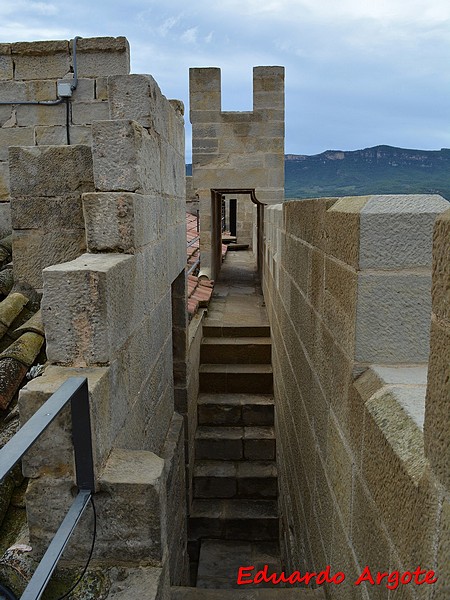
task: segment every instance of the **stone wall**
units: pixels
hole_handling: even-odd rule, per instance
[[[330,564],[332,572],[343,571],[347,577],[343,584],[327,586],[331,599],[444,598],[449,579],[448,549],[450,541],[448,519],[448,493],[438,481],[449,465],[443,455],[448,445],[448,384],[442,362],[446,347],[442,332],[446,326],[441,317],[448,274],[448,212],[438,220],[435,231],[433,288],[434,324],[426,416],[430,462],[425,454],[423,431],[431,307],[431,266],[433,225],[437,215],[449,206],[440,196],[376,196],[372,197],[292,201],[266,209],[264,272],[264,293],[272,330],[280,500],[282,556],[287,570],[321,570]],[[414,570],[419,566],[437,571],[438,583],[431,585],[402,585],[389,592],[385,585],[353,585],[367,564],[375,576],[377,572]]]
[[[49,362],[44,374],[24,387],[19,398],[22,422],[28,418],[70,375],[87,376],[89,384],[95,465],[98,491],[95,497],[98,525],[93,564],[145,565],[161,569],[161,580],[179,585],[187,582],[185,465],[183,420],[174,410],[174,385],[185,386],[186,373],[182,366],[186,351],[186,295],[184,271],[186,261],[184,143],[183,108],[179,101],[167,101],[150,75],[116,75],[103,52],[91,54],[111,76],[106,80],[105,103],[110,120],[93,119],[90,131],[92,146],[53,146],[11,149],[10,159],[14,196],[19,215],[51,230],[55,223],[46,224],[42,213],[62,206],[56,234],[62,239],[69,238],[61,223],[75,221],[67,216],[70,207],[76,207],[77,239],[85,238],[85,252],[78,246],[74,256],[59,254],[55,263],[44,268],[42,309]],[[62,415],[24,461],[24,474],[31,478],[27,494],[27,512],[32,546],[37,556],[43,552],[72,501],[73,463],[69,413]],[[91,514],[86,515],[65,555],[66,562],[85,563],[91,541]],[[32,181],[42,182],[43,193],[32,197]],[[93,73],[80,62],[80,76]],[[37,278],[41,275],[37,266],[33,271]]]
[[[199,197],[201,226],[200,246],[202,258],[202,268],[211,268],[214,264],[213,252],[214,240],[213,228],[219,228],[221,223],[212,223],[211,189],[236,190],[255,189],[257,200],[263,203],[272,203],[284,200],[284,67],[260,67],[253,68],[253,112],[226,112],[221,110],[221,76],[219,68],[190,68],[190,117],[193,135],[193,186]]]

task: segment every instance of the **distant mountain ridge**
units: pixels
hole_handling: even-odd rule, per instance
[[[285,156],[285,186],[286,198],[302,198],[324,196],[335,196],[385,194],[437,193],[450,200],[450,149],[431,151],[398,148],[384,145],[353,151],[329,150],[313,156],[289,154]]]
[[[450,149],[445,148],[437,151],[398,148],[386,145],[380,145],[373,147],[353,151],[331,150],[315,155],[303,155],[289,154],[285,155],[285,198],[301,198],[331,196],[382,194],[438,193],[450,201]],[[187,165],[187,174],[191,174],[191,165]]]

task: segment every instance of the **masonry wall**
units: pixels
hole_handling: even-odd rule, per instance
[[[321,570],[330,564],[332,572],[343,571],[347,577],[344,583],[327,587],[332,599],[444,598],[450,575],[448,557],[449,532],[447,515],[448,491],[439,484],[439,469],[424,453],[423,418],[434,421],[428,427],[440,432],[439,453],[448,445],[448,433],[442,423],[444,404],[448,407],[448,379],[441,375],[432,351],[428,388],[438,409],[431,418],[429,398],[425,415],[431,305],[431,265],[433,225],[436,217],[449,206],[438,196],[373,197],[292,201],[265,210],[264,294],[272,329],[280,501],[282,554],[286,570]],[[375,576],[377,571],[432,569],[438,573],[437,585],[400,585],[396,591],[381,586],[353,585],[367,564]],[[441,217],[435,237],[434,302],[441,307],[444,255],[448,256],[448,243],[443,241],[448,217]],[[442,338],[433,333],[431,343],[443,348]]]
[[[108,52],[100,43],[96,59],[106,72],[112,72],[106,83],[107,120],[93,118],[89,128],[92,145],[21,147],[10,150],[11,190],[19,219],[25,215],[45,228],[45,211],[56,212],[59,226],[77,221],[77,240],[84,239],[84,248],[75,244],[72,257],[60,252],[50,265],[34,265],[25,277],[36,277],[35,286],[43,288],[42,308],[49,364],[41,377],[30,382],[19,394],[21,418],[24,422],[66,378],[75,375],[88,377],[91,408],[95,467],[98,489],[95,497],[98,526],[93,562],[99,564],[156,569],[162,586],[157,597],[167,598],[169,578],[173,584],[184,584],[188,577],[186,546],[186,498],[183,418],[174,411],[174,385],[185,386],[186,373],[181,364],[187,348],[186,330],[185,251],[185,188],[183,107],[179,101],[167,101],[150,75],[114,75]],[[65,413],[24,461],[24,474],[31,478],[27,493],[27,514],[33,552],[41,555],[72,501],[73,471],[70,416]],[[86,515],[65,555],[66,562],[84,563],[89,550],[92,526],[91,515]],[[37,181],[43,187],[42,198],[32,195]],[[69,232],[60,229],[56,235],[67,241]],[[68,218],[72,207],[77,215]]]
[[[255,189],[257,199],[263,203],[272,203],[284,200],[284,67],[254,67],[253,72],[253,112],[227,112],[221,110],[221,77],[219,68],[190,68],[190,116],[193,134],[193,187],[199,197],[200,203],[201,232],[200,243],[203,268],[208,268],[215,264],[211,256],[212,228],[219,227],[219,223],[211,223],[211,189]]]
[[[69,82],[73,80],[73,42],[66,41],[21,42],[10,44],[0,44],[0,230],[11,228],[9,207],[10,193],[10,176],[8,158],[8,146],[67,145],[69,132],[70,144],[92,144],[91,124],[97,120],[110,119],[106,78],[111,75],[128,74],[130,67],[129,45],[124,37],[112,38],[78,38],[77,45],[78,84],[68,104],[64,101],[54,106],[18,104],[2,104],[2,102],[48,102],[57,100],[57,80],[64,80]],[[23,253],[26,248],[31,248],[35,251],[41,251],[42,238],[49,232],[35,227],[31,230],[21,222],[17,222],[13,243],[18,248],[17,253]],[[18,277],[22,277],[23,273],[19,265]]]

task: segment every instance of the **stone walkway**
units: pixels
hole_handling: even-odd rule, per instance
[[[213,297],[208,310],[208,316],[204,322],[205,326],[229,327],[236,326],[268,326],[269,324],[260,285],[255,259],[250,251],[240,251],[238,252],[228,252],[220,273],[218,280],[215,285]]]

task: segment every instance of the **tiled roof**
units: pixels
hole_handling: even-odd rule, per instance
[[[191,317],[198,311],[199,307],[207,307],[213,292],[214,281],[202,277],[201,280],[194,274],[198,272],[199,267],[192,268],[200,258],[198,221],[198,217],[186,212],[187,258],[187,268],[188,274],[187,278],[188,296],[188,312]],[[222,246],[222,257],[224,257],[226,252],[226,246]],[[188,272],[192,269],[191,273]]]

